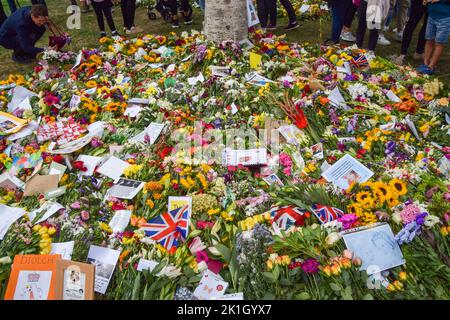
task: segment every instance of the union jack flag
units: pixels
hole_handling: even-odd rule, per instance
[[[289,228],[294,225],[303,225],[304,223],[305,215],[307,211],[297,207],[291,206],[283,206],[281,207],[275,207],[270,210],[271,223],[275,223],[281,228],[285,230]]]
[[[188,225],[190,214],[190,210],[188,205],[164,213],[142,225],[141,229],[144,230],[145,234],[152,239],[158,242],[168,250],[169,250],[173,247],[177,247],[180,239],[184,242],[188,234]]]
[[[361,54],[352,58],[352,61],[350,62],[358,68],[365,68],[369,66],[369,63],[365,55]]]
[[[344,215],[345,213],[341,210],[337,208],[322,205],[314,204],[312,207],[313,211],[316,216],[321,222],[322,223],[326,223],[337,219]]]

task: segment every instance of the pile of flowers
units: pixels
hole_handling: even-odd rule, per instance
[[[243,292],[245,299],[449,299],[448,284],[450,279],[449,244],[450,191],[448,161],[450,157],[449,88],[437,79],[419,75],[409,66],[397,66],[380,57],[370,56],[355,47],[327,47],[289,43],[281,37],[256,31],[249,35],[254,47],[246,50],[236,43],[212,44],[199,32],[146,36],[134,39],[101,38],[99,48],[64,53],[48,52],[33,72],[23,75],[11,75],[0,82],[0,111],[7,112],[13,86],[22,86],[37,94],[29,98],[31,108],[14,108],[14,116],[30,121],[29,133],[15,138],[5,134],[0,141],[0,169],[25,183],[39,169],[40,174],[47,174],[55,163],[67,166],[57,185],[66,189],[54,199],[63,207],[44,221],[33,225],[27,214],[14,222],[0,243],[0,295],[4,293],[15,254],[49,254],[53,242],[76,241],[71,260],[85,262],[91,244],[121,250],[120,259],[105,295],[96,294],[96,299],[173,299],[177,295],[188,296],[197,286],[205,269],[218,273],[229,285],[227,293]],[[401,248],[406,263],[370,276],[361,267],[363,260],[345,247],[342,231],[387,222]],[[224,133],[240,131],[250,133],[230,140],[244,148],[256,130],[268,128],[275,121],[291,124],[301,132],[292,141],[270,144],[260,136],[255,142],[258,148],[267,147],[267,163],[261,166],[223,165],[219,141]],[[165,213],[170,196],[187,196],[193,199],[187,239],[169,250],[147,235],[141,227],[148,221]],[[89,166],[78,155],[104,157],[112,153],[130,165],[123,173],[123,177],[144,182],[142,190],[131,200],[104,197],[115,182]],[[89,132],[96,131],[95,138],[72,153],[54,153],[56,138],[43,141],[36,138],[40,127],[68,120],[81,128],[81,139]],[[364,183],[352,182],[345,190],[322,178],[325,163],[330,166],[349,154],[372,171],[373,175]],[[1,184],[0,205],[22,208],[28,212],[38,209],[49,200],[42,194],[24,196],[22,188]],[[146,135],[144,143],[131,140],[152,122],[165,123],[167,128],[153,144]],[[114,232],[109,223],[116,212],[128,209],[133,214],[124,231]],[[292,225],[278,225],[273,218],[277,210],[293,210],[303,218]],[[342,212],[337,219],[322,222],[313,213],[317,205],[332,207]],[[159,266],[142,277],[136,268],[141,258],[157,261]],[[275,173],[283,184],[269,184],[263,179]],[[261,55],[261,64],[250,66],[250,53]],[[337,88],[345,102],[336,102],[329,93]],[[255,84],[247,76],[255,72],[266,79]],[[213,66],[225,67],[226,75],[213,74]],[[323,154],[318,156],[312,145],[323,145]],[[139,108],[131,101],[135,98],[146,99]]]

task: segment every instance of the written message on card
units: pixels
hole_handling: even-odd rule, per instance
[[[322,175],[327,181],[331,182],[337,186],[342,189],[348,189],[351,184],[356,183],[362,183],[367,181],[374,173],[350,155],[346,154],[344,157],[339,160],[325,171]]]
[[[120,255],[120,251],[98,246],[92,245],[89,250],[87,262],[91,264],[95,265],[95,291],[102,294],[105,294],[111,278],[114,272],[116,264],[118,260]]]

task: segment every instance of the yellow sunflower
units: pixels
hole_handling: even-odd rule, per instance
[[[378,197],[381,203],[382,203],[394,197],[393,196],[392,191],[389,185],[379,181],[372,183],[372,190]]]
[[[406,182],[396,178],[394,179],[393,179],[389,182],[389,186],[390,186],[393,192],[394,192],[399,196],[405,195],[408,191],[406,186]]]
[[[369,192],[365,191],[362,191],[356,194],[356,200],[359,202],[364,202],[366,199],[371,197],[371,194]]]

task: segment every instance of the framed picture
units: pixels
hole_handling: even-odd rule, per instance
[[[362,259],[362,263],[361,270],[365,270],[369,275],[383,271],[404,264],[405,260],[403,256],[400,248],[388,223],[378,223],[371,225],[347,230],[341,233],[347,248],[355,253],[354,254]]]
[[[94,300],[94,281],[95,267],[94,265],[64,260],[58,260],[56,267],[56,276],[57,276],[55,296],[57,300]]]

